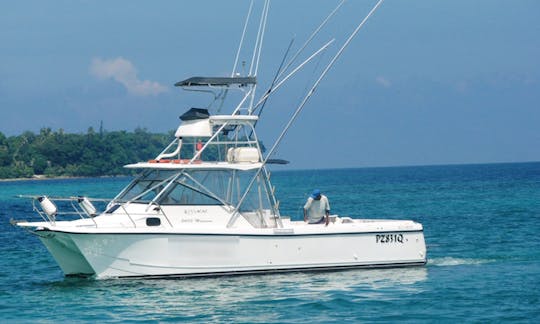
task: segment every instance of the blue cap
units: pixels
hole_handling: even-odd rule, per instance
[[[319,189],[315,189],[315,191],[314,189],[311,195],[312,198],[316,198],[320,196],[321,194],[320,190]]]

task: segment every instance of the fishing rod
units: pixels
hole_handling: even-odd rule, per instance
[[[294,38],[292,38],[285,53],[278,69],[275,75],[269,88],[266,92],[265,94],[267,94],[271,92],[278,78],[281,74],[282,68],[286,58],[287,57],[292,45],[294,41]],[[268,97],[269,96],[266,96],[257,115],[260,117],[266,104]]]
[[[261,115],[268,99],[268,95],[272,90],[279,75],[282,70],[283,65],[294,41],[294,38],[292,38],[289,44],[276,73],[269,88],[266,92],[264,98],[265,98],[263,102],[262,103],[261,107],[257,114],[258,117],[260,118]],[[252,129],[248,137],[249,139],[252,135],[254,130]],[[255,127],[258,121],[258,119],[254,122],[253,127]]]

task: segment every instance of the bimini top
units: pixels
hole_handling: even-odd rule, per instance
[[[192,77],[185,80],[175,83],[175,86],[179,87],[202,86],[230,86],[232,85],[245,86],[249,84],[256,84],[256,77]]]
[[[188,169],[211,170],[233,170],[246,171],[253,170],[263,167],[261,162],[248,163],[250,162],[239,163],[219,162],[194,161],[196,162],[189,164],[189,160],[161,160],[162,162],[155,163],[158,161],[151,160],[151,161],[125,165],[124,168],[131,169],[152,169],[173,170]]]

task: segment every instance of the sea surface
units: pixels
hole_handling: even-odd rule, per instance
[[[272,178],[284,214],[300,220],[302,206],[309,193],[316,187],[329,197],[333,213],[358,218],[412,219],[423,223],[428,251],[428,264],[423,267],[371,270],[353,270],[334,272],[276,274],[169,280],[97,280],[64,277],[60,269],[36,237],[9,224],[10,219],[30,219],[34,216],[30,200],[13,197],[18,194],[61,196],[84,195],[107,198],[113,197],[130,179],[126,178],[102,178],[0,182],[0,322],[147,322],[198,322],[281,323],[376,322],[540,322],[540,163],[466,165],[294,171],[274,171]]]

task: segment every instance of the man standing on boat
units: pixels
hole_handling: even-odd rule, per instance
[[[308,199],[304,207],[304,221],[310,224],[322,224],[324,221],[326,226],[328,226],[329,222],[330,205],[328,199],[325,195],[322,195],[319,189],[315,189],[311,195]]]

